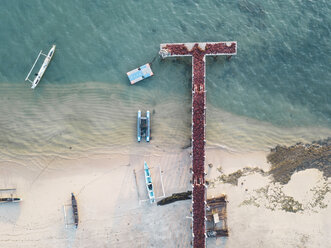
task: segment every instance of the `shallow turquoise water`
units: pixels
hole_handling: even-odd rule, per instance
[[[157,54],[160,43],[202,41],[238,41],[238,54],[228,62],[223,58],[208,58],[207,75],[207,102],[210,107],[284,128],[309,127],[331,128],[331,73],[329,68],[331,60],[330,30],[331,24],[331,1],[270,1],[254,0],[228,1],[206,0],[158,1],[154,0],[126,1],[112,1],[62,0],[52,1],[32,0],[28,1],[2,0],[0,4],[0,146],[4,149],[12,144],[13,148],[25,144],[23,150],[33,144],[42,147],[50,132],[68,133],[69,141],[58,134],[59,146],[73,143],[85,143],[84,133],[89,132],[96,138],[89,140],[91,147],[97,146],[101,137],[106,137],[101,146],[107,146],[106,138],[113,143],[115,130],[121,133],[121,138],[131,135],[127,144],[134,141],[134,118],[137,108],[158,110],[155,116],[155,133],[162,132],[161,125],[169,124],[168,135],[163,135],[164,140],[172,133],[183,138],[178,139],[182,144],[190,135],[190,89],[191,65],[189,59],[170,60],[161,61],[157,57],[152,66],[155,76],[131,87],[125,73],[130,70],[152,60]],[[57,45],[55,56],[42,81],[35,91],[31,90],[24,79],[40,49],[47,51],[53,43]],[[72,133],[63,123],[71,123]],[[123,131],[117,130],[117,125],[123,126]],[[163,118],[156,121],[159,113]],[[211,119],[210,126],[215,126]]]

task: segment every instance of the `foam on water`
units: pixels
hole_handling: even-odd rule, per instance
[[[237,149],[265,149],[279,143],[286,144],[323,138],[331,135],[331,111],[330,94],[331,90],[330,51],[331,2],[327,1],[311,2],[307,1],[282,3],[278,1],[244,0],[221,3],[215,0],[155,1],[63,1],[14,1],[6,0],[1,2],[0,44],[0,159],[8,160],[22,156],[47,156],[54,155],[69,156],[75,152],[108,147],[129,146],[135,143],[136,111],[149,109],[152,113],[152,144],[159,146],[172,146],[183,147],[189,145],[191,116],[191,62],[189,58],[178,59],[156,60],[152,66],[155,76],[131,87],[125,73],[130,70],[151,61],[157,54],[161,42],[176,42],[238,40],[238,54],[230,60],[207,58],[207,142],[211,145],[220,145]],[[33,91],[23,81],[39,50],[47,51],[54,42],[58,46],[52,62],[39,86]]]

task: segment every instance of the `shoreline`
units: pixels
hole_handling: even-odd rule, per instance
[[[134,90],[135,96],[126,96],[127,87],[120,84],[112,85],[104,83],[91,82],[82,84],[83,88],[79,93],[72,94],[79,89],[79,85],[73,86],[69,85],[65,88],[58,86],[51,86],[34,93],[26,91],[23,86],[21,90],[0,99],[0,110],[2,114],[0,120],[3,130],[0,145],[0,161],[13,160],[19,156],[23,160],[41,157],[41,160],[51,156],[78,157],[82,154],[104,150],[136,147],[136,113],[138,109],[151,111],[151,132],[153,144],[165,149],[170,149],[174,146],[179,147],[186,147],[190,145],[191,135],[191,100],[190,89],[184,95],[176,94],[164,95],[160,90],[152,89],[150,94],[154,97],[146,96],[144,87],[137,86]],[[209,96],[207,96],[207,121],[206,134],[207,146],[218,146],[233,150],[250,151],[268,150],[277,145],[290,145],[299,142],[305,143],[331,136],[331,128],[320,126],[294,127],[290,128],[276,126],[270,123],[256,120],[243,116],[239,116],[223,110],[208,102]],[[23,94],[27,95],[23,102],[19,97]],[[111,102],[117,102],[118,106],[114,108]]]

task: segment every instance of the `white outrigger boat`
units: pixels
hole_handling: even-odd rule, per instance
[[[12,193],[10,193],[10,197],[6,196],[8,197],[0,197],[0,204],[3,203],[16,203],[22,201],[22,199],[18,197],[14,197],[13,194],[14,191],[16,191],[16,188],[8,188],[4,189],[0,189],[0,192],[7,191],[12,191]]]
[[[53,56],[55,51],[56,45],[53,45],[48,54],[46,54],[42,53],[42,49],[39,53],[38,56],[33,65],[25,80],[31,82],[32,84],[31,88],[33,89],[37,86],[45,72]],[[33,81],[29,79],[29,77],[38,60],[41,55],[45,56],[45,59],[38,73],[35,74],[35,77]]]
[[[155,201],[155,197],[152,181],[151,175],[147,164],[148,163],[144,162],[144,169],[146,185],[147,190],[150,202],[150,203],[154,203]]]

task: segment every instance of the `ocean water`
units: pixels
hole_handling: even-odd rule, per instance
[[[160,60],[157,55],[160,43],[171,42],[216,41],[238,41],[238,54],[227,61],[223,57],[207,58],[207,144],[245,150],[266,149],[277,144],[289,144],[299,141],[308,141],[331,136],[331,47],[330,40],[331,18],[331,2],[326,0],[316,1],[275,1],[249,0],[229,1],[207,0],[134,0],[130,1],[108,0],[61,0],[53,1],[31,0],[27,1],[11,0],[1,0],[0,5],[0,160],[56,155],[69,157],[76,153],[106,148],[131,147],[136,145],[136,110],[148,110],[152,111],[152,144],[162,148],[167,146],[184,147],[189,145],[191,116],[191,62],[190,58]],[[24,80],[40,49],[48,51],[53,43],[58,48],[40,85],[33,91]],[[155,76],[131,87],[125,72],[151,61]]]

